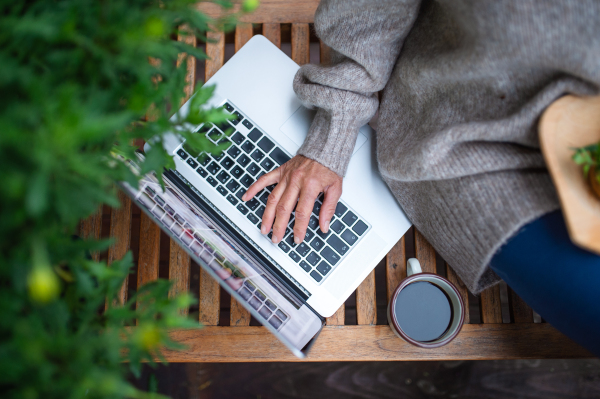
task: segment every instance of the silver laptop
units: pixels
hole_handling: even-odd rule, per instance
[[[304,140],[314,113],[301,105],[292,88],[292,81],[299,66],[263,36],[254,37],[225,64],[206,84],[217,85],[209,106],[221,106],[236,117],[224,126],[206,125],[197,127],[197,134],[204,134],[215,143],[228,143],[229,147],[219,156],[194,152],[177,134],[169,134],[164,142],[167,151],[174,155],[176,168],[165,173],[167,190],[163,193],[153,176],[146,176],[138,191],[125,184],[126,190],[161,227],[184,246],[196,261],[220,282],[222,286],[298,356],[303,357],[321,329],[325,318],[333,315],[411,225],[377,171],[373,131],[368,125],[361,127],[344,182],[344,190],[327,235],[320,232],[318,219],[322,196],[316,202],[304,242],[298,245],[293,242],[293,214],[283,240],[277,245],[260,233],[262,215],[272,186],[265,189],[249,202],[240,201],[244,192],[259,176],[276,168],[291,158]],[[189,100],[178,112],[184,116],[189,110]],[[228,136],[223,131],[229,126],[235,131]]]

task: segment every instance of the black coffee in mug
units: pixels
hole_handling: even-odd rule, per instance
[[[406,335],[414,340],[422,342],[426,342],[435,340],[441,337],[447,331],[452,319],[452,314],[451,305],[448,298],[440,288],[431,283],[423,281],[418,281],[409,284],[401,290],[398,294],[393,311],[395,312],[396,319],[399,326]]]

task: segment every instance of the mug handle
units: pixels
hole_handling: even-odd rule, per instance
[[[407,262],[407,276],[410,276],[414,274],[422,273],[422,268],[421,270],[420,262],[415,258],[409,258]]]

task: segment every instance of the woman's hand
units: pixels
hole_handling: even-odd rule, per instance
[[[262,176],[252,185],[248,189],[242,198],[243,201],[248,201],[267,186],[277,184],[269,196],[262,220],[261,233],[266,235],[273,228],[272,242],[277,243],[283,239],[290,216],[295,206],[294,242],[299,245],[304,239],[315,201],[321,192],[325,194],[319,217],[320,228],[325,234],[329,228],[329,223],[333,216],[342,191],[342,178],[334,172],[317,162],[299,154],[280,167]]]

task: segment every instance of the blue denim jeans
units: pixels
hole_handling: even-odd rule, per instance
[[[600,256],[587,251],[576,246],[570,241],[561,211],[554,211],[526,225],[495,254],[491,262],[491,268],[531,307],[547,321],[560,331],[596,355],[600,357]]]

